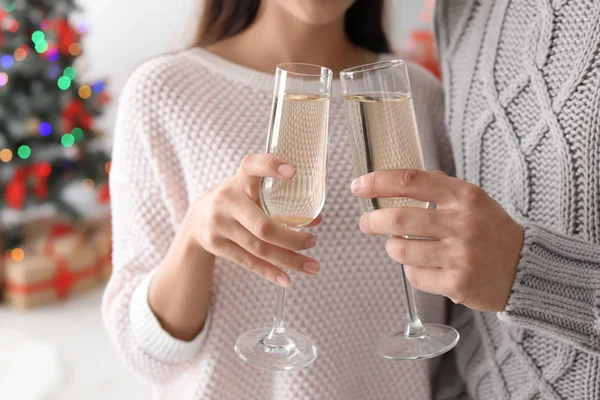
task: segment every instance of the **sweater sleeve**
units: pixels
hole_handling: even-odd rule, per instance
[[[105,325],[119,352],[136,373],[156,384],[166,384],[182,373],[187,367],[186,363],[199,354],[209,327],[209,319],[202,331],[193,341],[187,342],[171,337],[161,326],[148,304],[148,290],[155,272],[174,236],[176,227],[175,217],[169,211],[167,197],[161,188],[155,154],[161,150],[157,144],[162,136],[152,105],[152,93],[148,93],[147,82],[157,82],[156,72],[151,65],[146,65],[135,71],[122,92],[116,126],[110,184],[112,199],[113,239],[113,260],[114,270],[104,294],[102,308]]]
[[[600,245],[586,242],[572,237],[561,235],[531,224],[525,224],[525,240],[512,292],[505,310],[499,315],[502,320],[547,333],[589,352],[600,354]]]

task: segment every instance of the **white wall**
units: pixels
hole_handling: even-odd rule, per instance
[[[118,92],[134,68],[144,60],[158,54],[184,47],[190,43],[194,28],[199,18],[199,5],[202,0],[77,0],[84,10],[83,17],[90,27],[84,46],[86,63],[88,67],[85,77],[89,79],[102,78],[109,78],[109,89],[113,96],[113,100],[102,123],[110,133],[115,114]],[[389,0],[390,4],[390,31],[395,47],[400,49],[409,28],[419,24],[417,16],[423,5],[423,0]]]
[[[169,51],[184,47],[190,42],[197,19],[199,0],[78,0],[78,4],[84,9],[83,17],[89,26],[89,32],[86,36],[84,48],[87,67],[85,77],[89,79],[104,78],[109,80],[109,90],[114,96],[103,123],[110,132],[115,113],[118,93],[134,68],[145,59]]]

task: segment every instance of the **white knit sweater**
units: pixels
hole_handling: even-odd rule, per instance
[[[296,372],[273,372],[246,365],[238,360],[232,348],[237,336],[248,329],[271,324],[277,287],[223,259],[217,259],[212,292],[212,302],[206,326],[197,338],[189,342],[178,341],[163,330],[148,305],[147,292],[153,274],[169,246],[189,204],[204,191],[234,174],[244,154],[264,152],[275,77],[236,65],[197,48],[153,59],[136,70],[123,91],[116,130],[111,178],[114,232],[114,272],[104,296],[103,313],[108,331],[126,362],[140,375],[152,383],[158,398],[173,400],[200,399],[208,400],[275,399],[347,400],[430,399],[430,381],[437,361],[403,362],[385,361],[373,355],[372,346],[378,335],[401,328],[405,318],[399,268],[384,252],[384,238],[364,236],[358,229],[360,210],[349,189],[352,173],[345,113],[339,82],[335,81],[331,110],[331,142],[328,197],[322,226],[315,229],[320,244],[308,253],[321,261],[322,271],[315,277],[295,276],[288,296],[286,315],[289,325],[314,339],[320,348],[318,360],[310,367]],[[437,169],[438,152],[447,152],[447,140],[433,137],[443,133],[443,96],[438,81],[420,67],[409,67],[427,167]],[[424,320],[444,322],[444,299],[421,294],[417,301]]]

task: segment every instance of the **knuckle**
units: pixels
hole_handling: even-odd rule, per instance
[[[401,208],[399,208],[395,210],[395,211],[392,218],[392,227],[395,229],[399,229],[403,228],[406,224],[406,222],[407,218],[405,209]]]
[[[268,170],[275,173],[280,164],[280,161],[274,157],[267,157],[265,161],[265,165]]]
[[[213,210],[217,210],[221,208],[224,204],[230,200],[232,196],[230,190],[225,186],[223,185],[215,189],[211,200],[210,207]]]
[[[462,197],[465,202],[469,204],[478,204],[482,201],[485,196],[485,194],[482,189],[477,186],[472,184],[467,184],[462,192]]]
[[[206,221],[206,230],[208,233],[208,237],[212,239],[216,239],[219,235],[218,234],[222,225],[224,222],[224,218],[218,213],[211,213],[208,217]]]
[[[408,256],[408,247],[404,241],[400,239],[394,238],[390,238],[386,244],[386,249],[390,257],[399,262],[404,263]]]
[[[255,239],[250,242],[249,246],[252,252],[257,256],[262,258],[266,256],[268,251],[266,243],[258,239]]]
[[[406,187],[409,186],[414,185],[418,178],[420,171],[419,171],[415,169],[406,169],[399,175],[400,183],[401,185]]]
[[[254,231],[255,235],[259,237],[264,239],[264,238],[268,237],[271,232],[271,226],[270,221],[266,218],[259,218],[254,224]]]
[[[258,275],[264,275],[265,271],[264,267],[262,265],[248,261],[245,261],[246,265],[244,267],[250,271]]]
[[[209,249],[216,249],[220,247],[219,236],[216,232],[212,231],[209,231],[205,237],[204,244],[205,247]]]
[[[245,155],[242,159],[240,163],[240,169],[243,171],[247,169],[252,162],[252,155]]]

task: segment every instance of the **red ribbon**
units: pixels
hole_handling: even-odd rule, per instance
[[[59,299],[63,300],[67,298],[73,285],[86,278],[97,277],[102,269],[110,260],[110,254],[101,257],[96,263],[78,271],[73,272],[69,270],[67,261],[62,257],[57,255],[54,251],[53,244],[49,241],[46,246],[45,252],[49,256],[54,258],[57,263],[57,272],[54,278],[30,284],[20,284],[8,281],[6,287],[6,291],[16,294],[33,294],[41,291],[50,290],[55,290]]]

